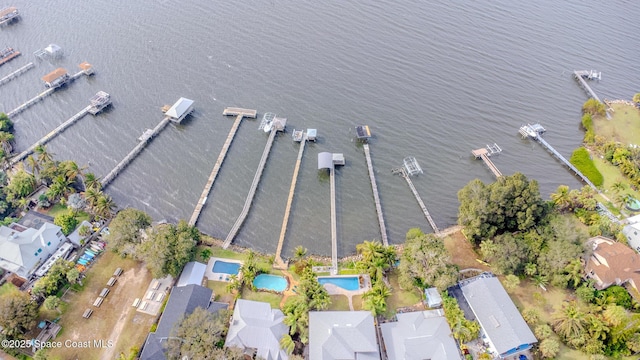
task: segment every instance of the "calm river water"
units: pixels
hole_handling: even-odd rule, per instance
[[[317,128],[320,140],[306,148],[283,255],[290,255],[294,247],[301,244],[317,254],[330,254],[330,205],[328,180],[317,171],[317,152],[343,152],[348,164],[337,170],[339,256],[351,254],[360,241],[380,238],[363,150],[353,141],[355,124],[369,124],[372,130],[371,150],[390,240],[399,244],[410,227],[431,231],[405,181],[390,172],[407,156],[415,156],[425,172],[413,181],[440,228],[456,224],[457,191],[473,178],[493,181],[490,171],[469,152],[496,141],[505,151],[493,161],[505,175],[519,171],[538,180],[545,198],[561,184],[579,187],[580,183],[539,145],[520,138],[517,131],[524,122],[541,122],[548,130],[545,138],[567,157],[580,143],[579,114],[586,96],[571,76],[572,69],[602,70],[604,79],[592,86],[601,97],[630,99],[640,83],[637,61],[640,55],[637,21],[640,9],[634,1],[613,0],[590,6],[579,0],[519,2],[505,0],[462,2],[412,1],[408,0],[367,2],[321,1],[128,1],[12,0],[22,13],[22,20],[0,30],[0,46],[15,47],[25,55],[1,67],[0,77],[34,59],[32,52],[54,42],[66,52],[59,62],[38,62],[35,68],[0,88],[0,110],[9,111],[43,90],[41,76],[62,65],[74,73],[82,60],[94,64],[96,76],[81,78],[16,117],[16,150],[21,151],[87,105],[89,98],[100,89],[111,93],[114,107],[96,117],[87,116],[50,142],[48,148],[60,159],[74,159],[102,177],[135,146],[138,136],[162,120],[161,105],[174,103],[181,96],[195,100],[195,113],[180,126],[168,126],[107,189],[119,205],[141,208],[158,220],[189,218],[234,119],[222,117],[223,107],[236,106],[274,112],[288,119],[288,128]],[[241,210],[267,138],[254,119],[243,121],[198,224],[202,231],[223,239]],[[234,243],[269,252],[275,251],[298,147],[288,133],[277,137],[251,212]]]

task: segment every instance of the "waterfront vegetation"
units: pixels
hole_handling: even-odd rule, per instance
[[[580,147],[573,152],[569,160],[571,164],[572,164],[584,175],[596,186],[598,187],[602,185],[604,181],[604,178],[595,165],[587,149],[583,147]]]

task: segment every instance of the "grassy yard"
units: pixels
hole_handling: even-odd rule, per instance
[[[331,298],[331,302],[328,308],[326,309],[329,311],[348,311],[350,310],[347,296],[343,295],[331,295],[330,298]]]
[[[55,218],[57,215],[68,212],[71,210],[65,205],[59,203],[54,205],[46,211],[46,214],[50,216]],[[88,213],[81,211],[80,210],[77,214],[78,223],[81,223],[83,221],[89,221],[90,217]]]
[[[50,359],[66,359],[77,358],[88,359],[113,358],[121,352],[128,353],[132,347],[140,347],[156,317],[137,312],[131,305],[134,299],[143,297],[145,289],[152,277],[143,264],[129,259],[123,259],[114,253],[107,251],[100,256],[87,272],[83,285],[79,291],[70,291],[61,299],[67,303],[59,324],[64,328],[55,341],[71,340],[76,341],[91,341],[95,339],[112,340],[114,344],[112,348],[101,349],[93,348],[89,349],[67,348],[53,349],[48,353]],[[121,267],[124,271],[99,309],[92,306],[93,301],[117,267]],[[94,312],[90,319],[82,319],[82,313],[88,308],[92,308]]]
[[[460,270],[470,268],[476,268],[489,271],[489,267],[477,261],[480,257],[474,250],[472,245],[464,236],[461,232],[457,232],[449,236],[448,236],[443,239],[445,247],[450,255],[452,263],[458,266]]]
[[[595,133],[620,142],[623,144],[633,144],[640,145],[640,111],[632,106],[621,104],[613,104],[612,107],[614,110],[611,114],[613,118],[609,120],[604,117],[598,118],[593,120],[594,129]]]
[[[247,300],[266,302],[271,304],[272,309],[280,309],[280,303],[283,297],[281,294],[276,294],[267,292],[257,291],[252,291],[247,288],[243,289],[241,298]]]
[[[409,291],[402,290],[399,285],[398,280],[398,270],[394,269],[388,276],[389,281],[392,288],[391,295],[387,299],[387,306],[388,310],[385,315],[388,319],[395,315],[396,309],[402,307],[413,306],[421,303],[422,297],[416,288]],[[355,307],[355,296],[354,298],[354,309]]]
[[[363,300],[362,299],[362,295],[354,295],[352,298],[353,308],[354,306],[354,311],[356,311],[363,310],[362,305]]]

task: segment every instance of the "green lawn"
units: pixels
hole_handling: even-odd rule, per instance
[[[640,111],[632,106],[621,104],[613,104],[612,108],[615,110],[611,114],[613,118],[609,120],[604,117],[598,118],[594,118],[593,122],[595,133],[620,142],[623,144],[635,144],[640,145]]]
[[[241,298],[247,300],[259,301],[264,302],[270,303],[273,309],[280,309],[280,303],[283,297],[282,295],[267,292],[257,291],[252,291],[244,288]]]
[[[604,176],[604,183],[602,187],[606,195],[612,202],[617,195],[611,189],[612,185],[617,182],[621,182],[627,185],[627,189],[622,193],[631,195],[640,200],[640,192],[634,191],[631,187],[631,182],[622,174],[617,166],[615,166],[604,159],[594,156],[594,163],[598,169]]]
[[[348,311],[350,310],[347,296],[343,295],[331,295],[330,298],[331,298],[331,302],[327,310],[330,311]]]
[[[60,203],[57,203],[47,210],[47,215],[48,215],[55,218],[57,215],[68,212],[70,210],[67,206]],[[76,218],[77,218],[79,224],[83,221],[89,221],[90,217],[91,216],[87,213],[83,211],[79,211],[77,214]]]
[[[407,291],[401,289],[398,282],[398,270],[394,269],[388,276],[389,281],[392,288],[391,295],[387,299],[387,306],[388,310],[386,316],[387,318],[391,318],[395,313],[397,308],[416,305],[422,301],[422,297],[418,290],[414,289]],[[354,308],[355,306],[355,300],[354,302]]]
[[[356,311],[363,310],[362,305],[362,295],[355,295],[353,296],[352,297],[352,301],[354,309],[354,311]]]

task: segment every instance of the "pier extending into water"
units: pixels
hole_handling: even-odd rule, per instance
[[[5,84],[16,78],[20,75],[26,72],[34,67],[34,63],[30,62],[29,63],[21,67],[0,79],[0,86]]]
[[[74,80],[78,78],[83,75],[93,75],[94,71],[91,65],[85,62],[80,64],[82,70],[73,75],[62,82],[58,85],[50,88],[42,92],[33,98],[24,103],[18,107],[6,113],[6,115],[10,118],[16,115],[25,110],[36,103],[55,92],[57,88]]]
[[[337,226],[336,203],[335,169],[335,165],[345,165],[345,159],[343,153],[336,153],[322,152],[318,154],[318,170],[325,169],[329,169],[330,185],[330,194],[331,204],[330,208],[331,214],[331,231],[332,253],[332,266],[329,272],[333,275],[336,275],[338,271],[337,244]]]
[[[594,70],[586,71],[588,70],[575,70],[573,73],[574,77],[578,82],[582,89],[586,92],[589,97],[594,99],[602,103],[602,102],[593,89],[589,85],[586,80],[601,80],[601,73]],[[611,117],[609,111],[608,104],[606,109],[606,115],[609,120]]]
[[[12,166],[25,158],[34,151],[37,147],[45,144],[60,133],[88,114],[96,115],[98,113],[111,103],[110,95],[104,91],[100,91],[90,100],[91,104],[61,124],[42,138],[25,150],[11,159],[9,163]]]
[[[385,223],[381,206],[381,204],[373,167],[368,143],[364,143],[363,147],[367,163],[368,171],[374,199],[378,221],[380,229],[382,242],[385,246],[389,245]]]
[[[232,242],[246,218],[250,209],[265,166],[277,132],[284,131],[286,124],[286,118],[278,118],[273,115],[266,123],[264,118],[259,128],[269,132],[269,136],[252,183],[247,197],[241,213],[237,219],[222,245],[222,247],[226,249]],[[269,113],[265,113],[265,119]]]
[[[435,222],[429,212],[426,206],[422,200],[410,177],[417,174],[422,174],[423,172],[417,161],[414,157],[408,157],[404,159],[404,163],[403,167],[391,170],[395,174],[399,174],[405,179],[411,190],[426,218],[432,228],[437,235],[440,232]]]
[[[472,155],[477,159],[479,158],[483,160],[483,161],[494,175],[497,179],[503,176],[499,169],[495,165],[490,159],[490,156],[501,153],[502,149],[495,143],[492,145],[486,145],[486,148],[477,149],[472,151]]]
[[[225,108],[222,115],[235,115],[236,118],[233,124],[216,162],[195,208],[189,221],[189,225],[193,226],[196,224],[219,172],[220,169],[226,157],[229,148],[236,134],[241,122],[244,117],[255,118],[257,111],[255,110],[236,108]]]

